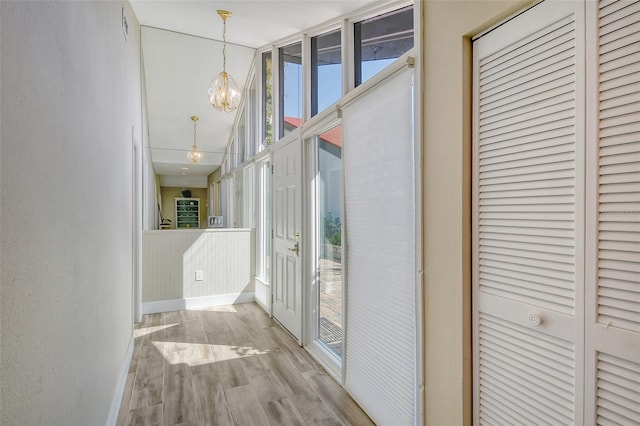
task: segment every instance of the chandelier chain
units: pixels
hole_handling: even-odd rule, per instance
[[[223,72],[226,72],[226,28],[227,16],[223,17]]]

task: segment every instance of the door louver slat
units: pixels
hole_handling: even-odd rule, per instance
[[[640,333],[640,112],[640,44],[635,29],[640,28],[640,2],[617,2],[599,9],[599,94],[598,209],[598,273],[597,304],[598,322]]]
[[[476,282],[478,293],[537,310],[548,311],[570,320],[576,309],[575,282],[576,260],[575,230],[576,175],[576,86],[575,75],[576,61],[575,16],[568,8],[536,31],[526,32],[512,43],[478,57],[476,104],[476,221]],[[512,317],[509,310],[497,311],[478,309],[477,349],[478,361],[477,414],[481,424],[568,424],[575,418],[575,364],[574,343],[559,337],[561,330],[531,329]]]
[[[640,424],[640,364],[602,353],[597,354],[597,390],[598,422],[604,424]]]
[[[519,325],[507,323],[502,319],[480,314],[480,377],[482,381],[481,410],[483,403],[493,407],[493,411],[509,422],[532,424],[551,424],[568,423],[573,416],[572,406],[574,379],[571,370],[574,360],[573,343],[528,329]],[[494,401],[508,401],[507,404],[494,404]],[[528,413],[523,418],[517,413]]]

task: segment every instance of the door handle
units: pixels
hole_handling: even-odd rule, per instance
[[[296,241],[296,242],[293,248],[288,248],[288,251],[294,252],[297,255],[295,256],[299,256],[299,242]]]
[[[293,248],[288,248],[288,251],[294,252],[297,255],[295,256],[299,256],[299,239],[300,235],[299,232],[296,232],[295,237],[296,241],[295,244]]]

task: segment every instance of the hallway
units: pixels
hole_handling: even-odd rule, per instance
[[[367,416],[339,385],[256,304],[242,304],[209,308],[205,310],[191,310],[145,315],[142,322],[136,325],[134,351],[117,424],[122,425],[320,425],[347,424],[360,425],[373,424]]]

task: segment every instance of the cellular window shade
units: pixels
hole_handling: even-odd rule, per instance
[[[377,424],[409,425],[415,423],[416,369],[416,346],[415,285],[416,281],[415,184],[413,129],[412,113],[413,69],[404,67],[396,73],[343,108],[343,145],[345,207],[347,300],[346,319],[345,387]]]

